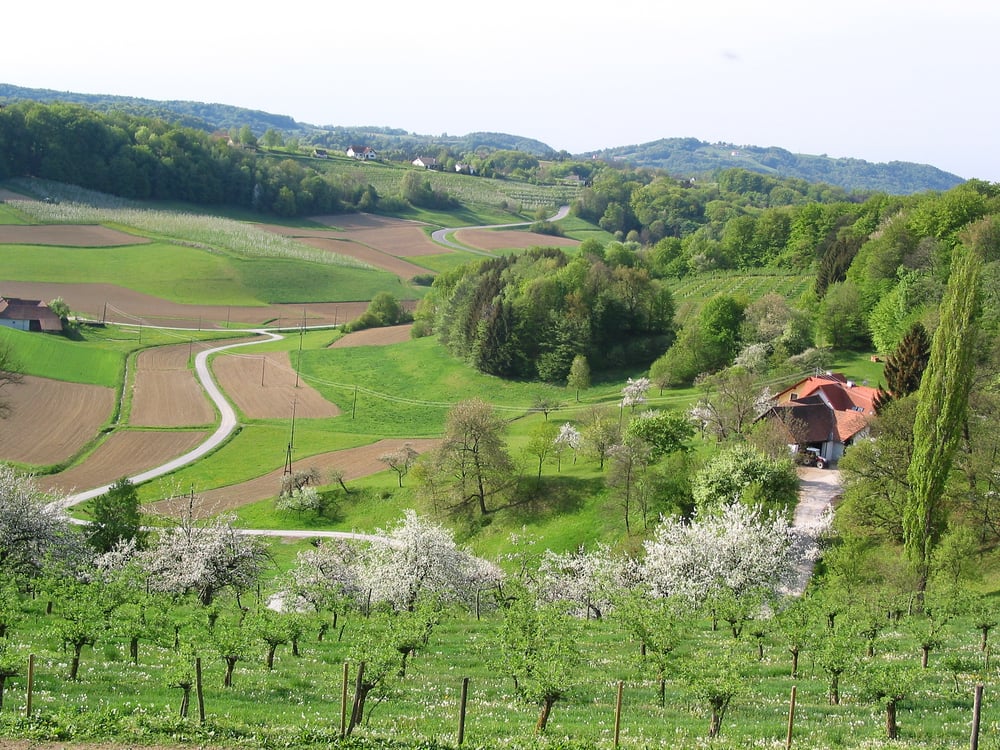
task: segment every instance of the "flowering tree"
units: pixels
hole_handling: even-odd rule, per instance
[[[378,530],[377,535],[386,537],[385,542],[370,542],[361,552],[357,568],[362,587],[369,591],[372,603],[387,602],[397,611],[413,611],[420,597],[430,595],[444,601],[463,601],[467,604],[481,587],[498,583],[502,577],[499,569],[488,565],[465,550],[458,548],[450,531],[421,518],[412,510],[408,510],[398,527],[388,531]]]
[[[694,383],[702,390],[699,399],[690,412],[690,416],[704,431],[722,441],[746,436],[756,419],[775,405],[770,390],[759,386],[757,377],[752,371],[737,365],[713,375],[700,376]]]
[[[162,532],[150,549],[139,553],[138,559],[148,574],[150,591],[177,594],[195,593],[202,604],[208,606],[221,591],[231,588],[237,595],[255,585],[268,560],[267,548],[259,538],[241,534],[233,525],[233,517],[225,515],[219,516],[203,525],[194,522],[192,514],[187,513],[179,525]]]
[[[8,465],[0,465],[0,573],[4,576],[38,576],[47,563],[58,562],[67,567],[76,567],[91,557],[85,546],[83,537],[74,530],[62,509],[60,500],[46,495],[38,488],[32,477],[23,475]]]
[[[581,546],[576,552],[558,553],[548,550],[544,552],[538,569],[536,586],[539,600],[545,602],[563,602],[569,605],[569,613],[575,616],[595,617],[599,619],[608,611],[617,595],[635,579],[634,567],[627,558],[614,555],[607,545],[600,544],[588,551]]]
[[[761,589],[775,590],[790,573],[790,539],[787,521],[782,516],[766,517],[759,508],[750,508],[740,503],[730,503],[714,514],[699,513],[693,520],[664,519],[654,531],[653,538],[644,543],[645,555],[641,565],[642,576],[655,596],[676,596],[701,605],[720,590],[725,590],[738,597]]]
[[[557,457],[557,470],[561,470],[561,460],[563,452],[568,448],[574,450],[574,464],[576,457],[576,453],[579,449],[582,443],[582,437],[580,432],[571,423],[567,422],[561,426],[553,441],[553,449]]]
[[[646,402],[646,396],[651,386],[650,378],[644,377],[634,379],[628,377],[626,385],[622,388],[622,393],[621,408],[629,407],[633,409],[638,406]]]

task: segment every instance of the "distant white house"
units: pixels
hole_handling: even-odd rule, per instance
[[[437,158],[422,156],[415,159],[410,163],[415,166],[427,169],[432,169],[437,168],[438,163]]]
[[[346,151],[346,155],[352,158],[363,160],[372,160],[377,159],[377,154],[375,150],[367,146],[351,145]]]
[[[455,171],[459,173],[467,174],[472,175],[476,174],[476,169],[470,164],[461,162],[455,163]]]

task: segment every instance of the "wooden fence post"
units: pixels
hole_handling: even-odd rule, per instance
[[[203,688],[202,669],[201,657],[196,657],[195,662],[196,694],[198,703],[199,719],[200,724],[204,724],[205,720],[205,709]]]
[[[797,686],[793,685],[791,691],[787,728],[786,742],[785,746],[786,750],[790,750],[792,743],[794,720],[796,701]]]
[[[345,661],[343,668],[342,691],[341,700],[342,698],[341,713],[340,734],[341,738],[346,736],[347,699],[348,697],[349,673],[349,663]]]
[[[28,670],[26,696],[26,717],[30,718],[32,714],[33,688],[34,676],[35,655],[31,653],[28,658]]]
[[[617,685],[616,707],[614,725],[614,749],[619,746],[623,692],[624,681],[619,681]]]
[[[982,700],[984,687],[982,683],[975,685],[973,713],[973,718],[970,741],[970,746],[971,750],[978,750]]]
[[[466,718],[467,712],[467,706],[469,677],[463,678],[460,698],[459,721],[457,740],[457,745],[462,746],[464,739]]]

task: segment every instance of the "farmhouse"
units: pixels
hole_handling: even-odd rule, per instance
[[[27,300],[15,298],[0,298],[0,325],[24,331],[62,332],[62,320],[44,302],[37,300]]]
[[[414,159],[411,163],[415,166],[427,169],[433,169],[437,168],[438,162],[436,158],[432,157],[421,156]]]
[[[347,148],[346,155],[353,158],[361,160],[373,160],[377,158],[377,154],[375,150],[368,146],[352,145]]]
[[[775,405],[760,418],[775,420],[786,430],[790,448],[796,452],[809,448],[816,448],[827,463],[835,462],[843,455],[845,448],[856,440],[867,436],[870,419],[875,413],[875,402],[879,389],[864,385],[859,385],[838,374],[828,372],[807,378],[775,395]]]

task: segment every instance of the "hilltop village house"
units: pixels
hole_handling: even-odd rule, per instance
[[[50,309],[46,303],[38,300],[29,300],[14,298],[0,298],[0,325],[24,331],[63,332],[62,322],[59,316]]]
[[[375,150],[368,146],[352,145],[347,148],[346,155],[349,157],[361,160],[373,160],[377,159],[377,154]]]
[[[854,441],[868,436],[870,419],[875,415],[874,405],[879,389],[864,385],[859,385],[838,374],[828,372],[807,378],[780,392],[774,398],[775,405],[759,418],[777,421],[786,431],[790,449],[794,452],[804,451],[808,448],[818,449],[821,456],[827,464],[837,461]]]

